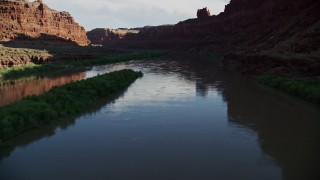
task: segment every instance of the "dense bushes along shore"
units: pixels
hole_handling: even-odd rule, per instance
[[[0,108],[0,147],[6,144],[9,139],[24,132],[34,128],[38,128],[53,121],[60,119],[74,117],[90,107],[98,100],[125,89],[138,78],[144,75],[140,72],[136,72],[132,70],[123,70],[114,72],[75,82],[52,88],[49,92],[43,94],[38,96],[30,96],[10,105]]]
[[[91,68],[93,66],[122,62],[126,61],[135,60],[154,58],[161,57],[167,54],[163,51],[144,51],[140,52],[135,52],[122,54],[118,54],[107,56],[101,56],[91,60],[67,61],[62,62],[58,64],[59,63],[49,64],[38,64],[30,63],[20,67],[14,67],[6,69],[0,70],[0,79],[15,78],[23,76],[38,75],[47,75],[48,73],[52,73],[64,71],[72,71],[83,70],[87,68]]]
[[[304,79],[283,77],[271,76],[261,76],[257,78],[259,82],[272,87],[279,89],[292,95],[300,97],[320,105],[320,82],[316,80],[308,80]]]

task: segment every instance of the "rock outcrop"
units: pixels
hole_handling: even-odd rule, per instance
[[[49,8],[49,7],[40,0],[34,2],[30,2],[27,0],[0,0],[0,29],[1,27],[0,41],[8,41],[19,38],[20,36],[27,37],[38,38],[44,34],[49,35],[44,37],[50,37],[49,41],[50,40],[63,40],[75,42],[79,45],[88,45],[89,41],[86,35],[85,29],[75,22],[72,16],[67,12],[59,12]]]
[[[200,18],[206,18],[210,16],[211,16],[211,14],[209,10],[208,11],[207,7],[206,7],[202,9],[198,9],[197,13],[197,17]]]
[[[46,50],[39,50],[23,48],[16,48],[0,47],[0,70],[15,66],[19,66],[27,64],[32,62],[38,64],[46,63],[48,60],[52,58],[52,54],[51,56]]]
[[[133,36],[139,33],[139,28],[131,29],[122,28],[118,29],[100,28],[96,28],[98,29],[94,29],[88,32],[87,31],[87,35],[90,40],[92,44],[98,44],[102,45],[103,44],[107,44],[109,41],[120,40],[124,39],[124,37],[130,38],[130,36]]]

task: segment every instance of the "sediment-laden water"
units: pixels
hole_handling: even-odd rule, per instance
[[[226,70],[217,63],[197,58],[186,59],[143,61],[137,61],[97,67],[90,71],[61,77],[62,78],[80,79],[115,70],[127,68],[144,71],[144,77],[138,80],[124,92],[104,100],[78,118],[62,122],[27,133],[14,139],[14,146],[0,151],[0,180],[51,179],[149,179],[192,179],[265,180],[318,179],[319,173],[320,107],[261,85],[248,77]],[[7,86],[3,85],[1,91],[1,104],[5,104],[10,94],[19,94],[21,85],[15,88],[12,82],[10,87],[18,92],[6,91]],[[48,86],[32,81],[34,89]],[[55,77],[54,82],[61,82]]]

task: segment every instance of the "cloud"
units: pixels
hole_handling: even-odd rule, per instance
[[[224,10],[224,6],[231,0],[152,0],[66,0],[44,0],[44,2],[54,9],[60,11],[66,11],[70,12],[77,22],[88,30],[95,28],[103,28],[107,27],[111,28],[128,27],[126,28],[137,27],[142,27],[146,25],[174,24],[180,21],[196,17],[196,10],[207,6],[213,14],[218,14]]]

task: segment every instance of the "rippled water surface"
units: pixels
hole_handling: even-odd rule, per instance
[[[284,94],[258,84],[252,80],[239,74],[227,71],[214,62],[210,62],[200,59],[193,58],[189,60],[167,60],[137,61],[97,67],[90,71],[60,78],[69,77],[73,80],[91,77],[97,74],[127,68],[141,70],[145,75],[129,87],[126,91],[97,103],[95,107],[77,118],[33,131],[15,139],[13,147],[0,151],[0,180],[69,179],[149,179],[167,180],[172,179],[215,179],[238,180],[319,179],[319,135],[320,107]],[[2,96],[10,97],[2,88]],[[17,90],[22,85],[10,88]],[[0,104],[7,100],[2,98]]]

